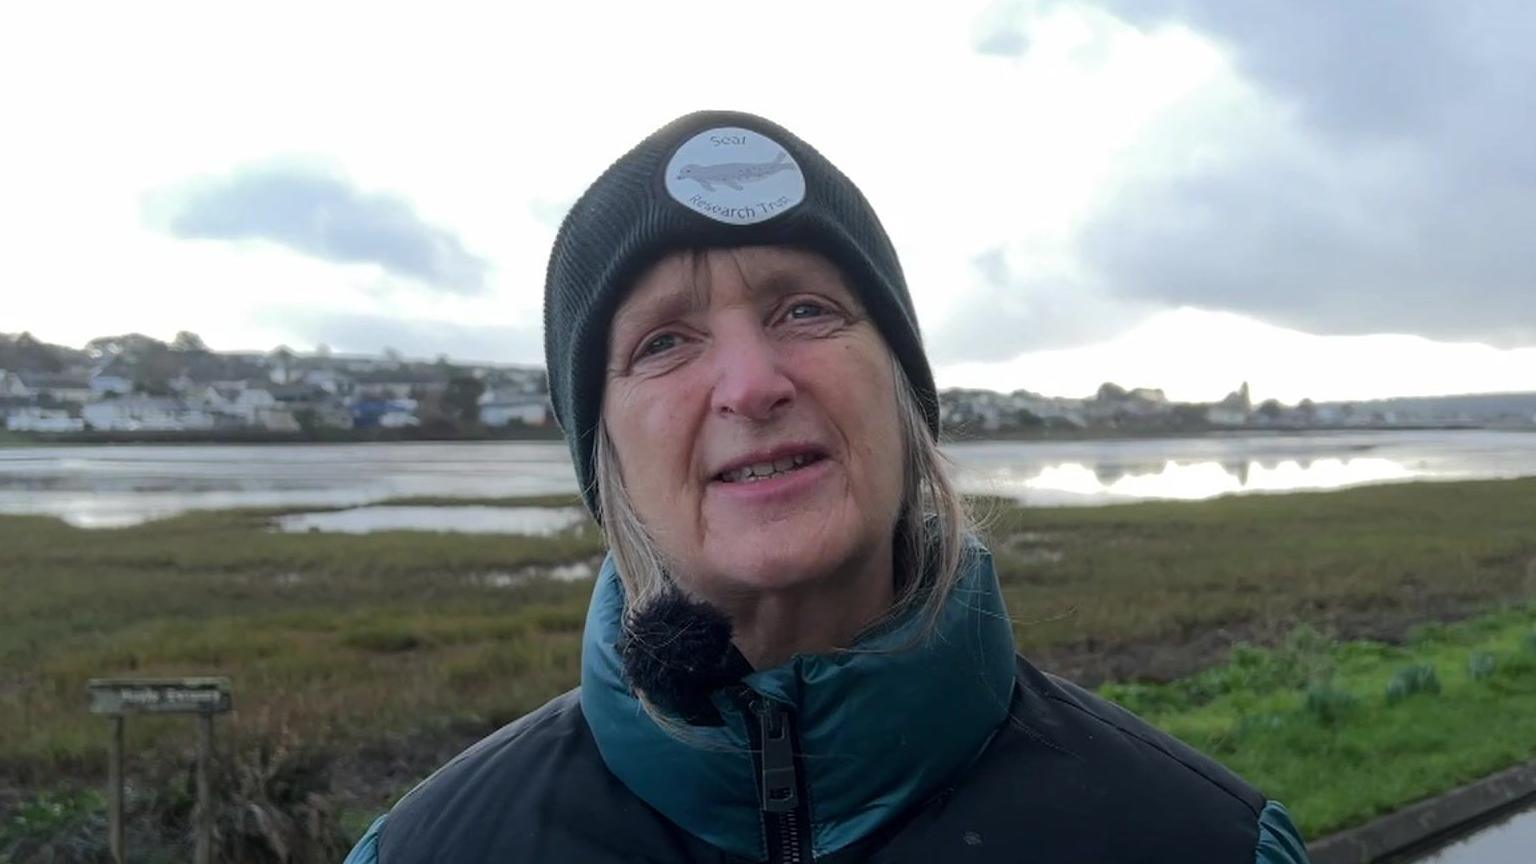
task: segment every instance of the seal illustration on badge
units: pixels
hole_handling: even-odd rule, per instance
[[[681,204],[709,218],[729,224],[746,225],[764,221],[789,210],[805,199],[805,183],[800,167],[784,147],[763,134],[740,127],[717,127],[695,134],[677,148],[665,169],[665,186],[670,196]]]
[[[715,183],[723,184],[736,191],[743,191],[742,184],[761,180],[779,171],[797,169],[793,163],[786,161],[788,155],[782,151],[773,161],[764,163],[726,163],[711,165],[688,164],[681,168],[676,178],[680,180],[692,180],[708,191],[713,192]]]

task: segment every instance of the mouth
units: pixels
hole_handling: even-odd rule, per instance
[[[713,481],[731,484],[748,484],[786,476],[825,459],[826,454],[812,449],[800,448],[787,452],[749,457],[745,460],[739,460],[713,476]]]

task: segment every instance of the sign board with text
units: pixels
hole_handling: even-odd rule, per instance
[[[232,707],[229,679],[221,677],[196,677],[192,678],[148,678],[92,679],[88,685],[91,713],[120,716],[130,714],[159,714],[174,713],[215,714],[229,712]]]

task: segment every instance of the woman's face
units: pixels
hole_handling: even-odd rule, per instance
[[[668,255],[642,276],[613,319],[602,415],[633,506],[685,588],[724,606],[756,594],[794,588],[857,571],[860,563],[889,550],[901,502],[904,454],[898,424],[893,363],[883,340],[833,263],[815,254],[774,246]]]

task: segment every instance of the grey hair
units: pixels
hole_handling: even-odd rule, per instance
[[[864,627],[863,633],[878,628],[917,607],[924,622],[917,635],[918,641],[933,633],[951,590],[961,577],[966,550],[966,536],[974,529],[970,513],[949,477],[948,464],[918,402],[919,397],[893,356],[897,417],[905,454],[902,504],[894,531],[895,600],[887,613]],[[668,584],[666,559],[639,517],[625,489],[618,457],[604,423],[599,421],[596,432],[595,473],[603,531],[625,591],[625,617],[633,609],[645,608]]]

